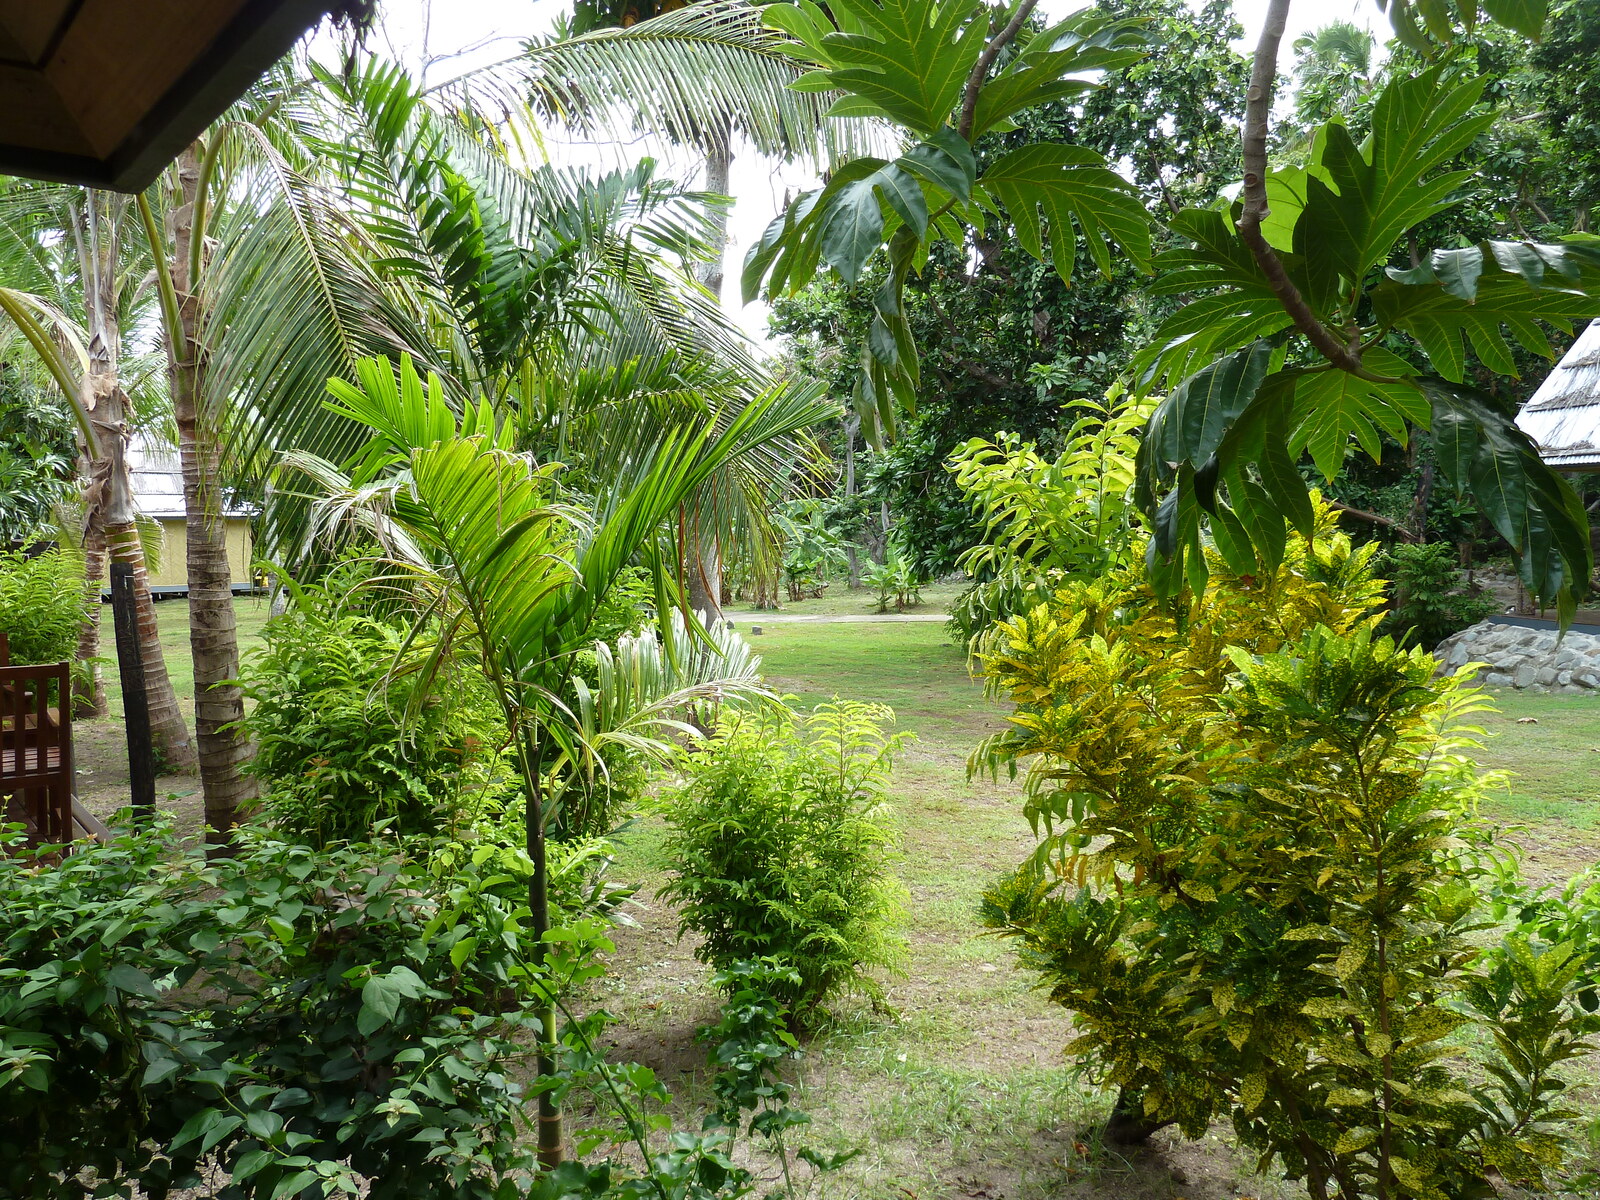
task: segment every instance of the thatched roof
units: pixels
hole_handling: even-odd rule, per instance
[[[1556,469],[1574,471],[1600,471],[1600,319],[1588,326],[1518,414],[1517,425],[1538,444],[1543,460]]]
[[[133,192],[142,191],[166,165],[339,0],[37,0],[0,0],[0,172]]]

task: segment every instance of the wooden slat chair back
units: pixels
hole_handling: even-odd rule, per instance
[[[64,843],[73,839],[73,823],[70,664],[0,666],[0,796],[7,822],[22,822],[30,842]]]

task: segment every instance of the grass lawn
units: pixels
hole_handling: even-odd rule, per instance
[[[1490,734],[1486,750],[1478,757],[1482,765],[1513,772],[1507,796],[1486,806],[1486,815],[1516,828],[1511,836],[1525,849],[1524,873],[1538,882],[1557,882],[1593,865],[1600,859],[1600,697],[1584,695],[1544,695],[1495,688],[1491,693],[1501,712],[1483,715],[1478,721]]]
[[[833,582],[820,598],[807,598],[793,603],[784,598],[776,615],[807,616],[863,615],[877,612],[876,592],[864,587],[851,592],[843,582]],[[951,583],[936,583],[925,586],[921,591],[921,604],[908,612],[942,615],[967,586],[963,580]],[[761,610],[746,602],[736,602],[725,607],[726,614],[735,618],[774,615],[773,610]]]

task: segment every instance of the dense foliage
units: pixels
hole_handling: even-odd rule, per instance
[[[1133,264],[1114,260],[1109,277],[1080,273],[1069,286],[1018,239],[1017,224],[1002,205],[975,235],[976,257],[963,248],[934,243],[926,266],[903,297],[907,320],[919,347],[921,377],[916,409],[897,414],[894,441],[864,456],[858,479],[868,512],[886,505],[902,545],[920,570],[936,577],[953,572],[960,554],[982,540],[982,520],[976,519],[945,467],[947,458],[973,439],[992,440],[1004,429],[1053,457],[1062,449],[1062,413],[1079,405],[1099,403],[1167,301],[1150,296]],[[1176,48],[1106,72],[1100,90],[1031,107],[1015,117],[1016,128],[984,134],[973,150],[980,165],[1031,146],[1077,139],[1115,161],[1128,161],[1147,206],[1209,201],[1232,177],[1246,61],[1229,46],[1240,30],[1226,4],[1210,3],[1197,13],[1178,0],[1123,0],[1099,6],[1114,17],[1144,20],[1152,42]],[[872,295],[884,283],[882,266],[873,260],[854,289],[821,277],[794,296],[774,296],[773,325],[801,367],[830,383],[836,395],[851,395],[873,317]],[[858,518],[848,531],[870,541]]]
[[[803,1015],[836,994],[853,990],[879,997],[882,987],[871,972],[894,964],[898,946],[892,927],[899,908],[898,886],[890,871],[893,836],[884,794],[893,755],[909,736],[885,732],[893,713],[879,705],[833,700],[803,717],[788,711],[761,710],[724,716],[706,746],[681,756],[686,781],[670,800],[665,858],[674,876],[660,894],[678,904],[682,930],[703,937],[695,956],[723,971],[743,959],[771,958],[795,972],[797,980],[776,993]]]
[[[48,522],[54,505],[71,497],[76,452],[71,418],[58,402],[44,395],[12,363],[0,363],[0,548],[30,540]]]
[[[1098,153],[1058,133],[991,159],[981,154],[983,135],[1008,131],[1026,109],[1108,91],[1084,80],[1086,63],[1124,71],[1145,56],[1138,31],[1091,10],[1044,29],[1027,26],[1028,5],[996,32],[989,12],[969,0],[933,0],[886,16],[801,4],[766,9],[768,22],[795,35],[815,69],[809,81],[847,93],[844,110],[886,118],[902,129],[908,149],[896,160],[859,156],[790,206],[746,256],[745,293],[793,294],[825,267],[847,287],[875,283],[856,392],[887,430],[897,401],[911,409],[924,380],[909,300],[952,246],[962,255],[1004,213],[1022,249],[1069,283],[1083,253],[1109,278],[1125,262],[1158,272],[1150,294],[1171,299],[1128,373],[1137,395],[1166,392],[1141,445],[1138,500],[1154,526],[1152,578],[1163,595],[1204,584],[1207,533],[1235,571],[1272,570],[1281,551],[1277,518],[1287,512],[1308,535],[1308,485],[1296,465],[1307,452],[1326,481],[1336,481],[1353,442],[1378,458],[1384,433],[1404,443],[1412,426],[1433,430],[1442,482],[1459,495],[1470,491],[1493,528],[1510,545],[1527,588],[1569,615],[1588,587],[1593,562],[1582,503],[1568,482],[1544,465],[1491,381],[1517,377],[1520,357],[1554,354],[1543,324],[1570,336],[1574,321],[1599,314],[1600,250],[1582,234],[1542,243],[1497,240],[1478,231],[1465,186],[1475,174],[1461,157],[1497,121],[1475,62],[1478,4],[1427,6],[1426,32],[1412,4],[1390,5],[1400,39],[1415,56],[1376,89],[1364,142],[1339,118],[1325,121],[1276,169],[1268,158],[1281,22],[1269,23],[1258,47],[1244,110],[1239,197],[1169,202],[1167,246],[1153,244],[1148,215]],[[1544,5],[1501,7],[1494,17],[1518,35],[1537,36],[1545,22]]]
[[[254,702],[244,725],[258,748],[249,770],[263,783],[265,813],[284,834],[319,847],[335,841],[369,841],[380,821],[400,835],[457,833],[477,817],[500,807],[510,780],[501,755],[507,739],[501,714],[478,675],[457,669],[444,679],[421,671],[429,647],[413,643],[402,623],[370,613],[358,600],[352,612],[324,588],[297,590],[295,606],[267,622],[263,647],[249,656],[241,669],[246,695]]]
[[[716,980],[730,995],[719,1021],[700,1034],[709,1043],[714,1103],[700,1132],[674,1131],[661,1112],[671,1098],[648,1067],[610,1061],[597,1047],[606,1014],[566,1015],[555,1072],[528,1084],[525,1064],[546,987],[562,995],[603,973],[596,956],[614,949],[596,922],[575,920],[547,942],[538,967],[527,910],[490,853],[457,858],[433,843],[355,845],[320,851],[248,835],[234,860],[178,851],[159,827],[74,853],[58,867],[20,851],[0,864],[0,1186],[7,1196],[55,1200],[138,1188],[156,1200],[176,1189],[222,1187],[220,1194],[260,1200],[306,1195],[436,1196],[502,1200],[529,1195],[654,1196],[662,1200],[733,1199],[752,1190],[754,1173],[730,1157],[741,1138],[757,1139],[779,1159],[786,1181],[797,1157],[824,1171],[849,1158],[789,1147],[785,1134],[808,1123],[781,1072],[800,1053],[775,990],[795,983],[792,967],[738,962]],[[535,1178],[526,1107],[533,1092],[586,1093],[596,1121],[577,1135],[585,1158]],[[621,1157],[589,1157],[606,1142],[628,1148]]]
[[[1393,601],[1381,629],[1403,643],[1430,649],[1455,632],[1468,627],[1499,611],[1494,597],[1470,593],[1461,580],[1455,547],[1438,542],[1426,544],[1399,544],[1388,550],[1378,562],[1378,570],[1391,578]]]
[[[1196,1137],[1217,1117],[1229,1117],[1241,1142],[1324,1198],[1493,1196],[1496,1177],[1534,1188],[1561,1159],[1562,1063],[1584,1053],[1597,1024],[1576,1001],[1583,958],[1565,943],[1536,945],[1516,934],[1485,950],[1493,842],[1475,814],[1480,782],[1460,753],[1463,719],[1484,706],[1463,675],[1436,680],[1432,656],[1373,635],[1379,591],[1369,568],[1372,549],[1356,550],[1323,513],[1313,539],[1292,538],[1277,571],[1235,575],[1216,557],[1205,590],[1165,604],[1132,572],[1061,588],[1051,601],[996,627],[982,657],[991,685],[1018,704],[1009,731],[985,742],[973,767],[1029,766],[1027,815],[1044,837],[1035,856],[985,896],[984,923],[1011,940],[1080,1030],[1068,1050],[1122,1090],[1121,1123],[1142,1132],[1171,1122]]]
[[[1148,417],[1148,407],[1135,404],[1112,407],[1086,404],[1065,434],[1066,447],[1053,461],[1041,456],[1036,447],[1002,431],[994,442],[975,439],[954,454],[948,467],[983,528],[982,540],[963,553],[956,563],[974,582],[952,606],[948,624],[954,638],[967,644],[1001,618],[1028,611],[1065,579],[1093,579],[1131,562],[1140,521],[1132,498],[1139,429]]]
[[[85,600],[84,569],[82,556],[65,548],[51,548],[35,555],[22,551],[0,550],[0,633],[6,634],[12,663],[53,663],[74,659],[79,627],[84,619]]]
[[[493,870],[464,860],[445,876],[431,870],[428,856],[367,844],[326,852],[252,836],[235,857],[206,861],[200,851],[177,854],[158,830],[83,849],[52,866],[20,853],[0,861],[0,1176],[8,1196],[73,1197],[94,1189],[76,1177],[85,1166],[119,1186],[134,1181],[152,1198],[192,1184],[207,1160],[225,1167],[242,1197],[284,1197],[315,1187],[350,1190],[361,1175],[375,1198],[417,1194],[489,1200],[513,1171],[531,1164],[523,1144],[522,1091],[510,1068],[523,1054],[533,991],[526,920],[490,886]]]

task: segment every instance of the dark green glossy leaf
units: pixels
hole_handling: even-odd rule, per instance
[[[916,144],[896,161],[908,172],[964,202],[970,199],[977,168],[971,145],[947,126],[937,131],[930,137]]]
[[[1569,482],[1540,459],[1536,445],[1515,425],[1514,416],[1500,408],[1484,393],[1444,380],[1424,376],[1420,381],[1433,405],[1432,426],[1442,473],[1459,494],[1471,493],[1483,515],[1517,552],[1519,574],[1530,590],[1547,601],[1559,601],[1567,611],[1586,593],[1593,568],[1588,516]]]

